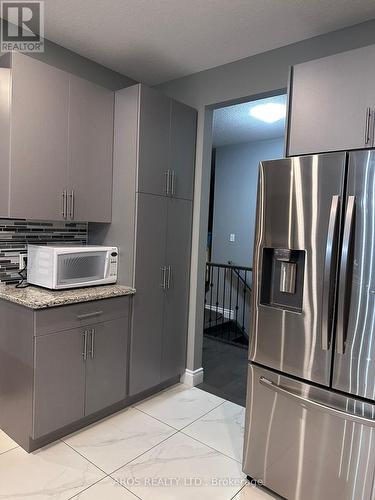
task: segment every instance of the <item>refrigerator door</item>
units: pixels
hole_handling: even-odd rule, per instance
[[[348,393],[370,399],[375,401],[375,151],[361,151],[350,153],[349,158],[347,186],[347,196],[339,278],[337,330],[333,377],[333,387]]]
[[[252,332],[249,359],[265,366],[324,385],[329,385],[332,353],[331,345],[334,313],[335,288],[341,217],[341,208],[346,160],[346,153],[329,154],[262,162],[260,168],[254,260],[254,278]]]
[[[373,498],[372,488],[375,469],[375,406],[323,389],[299,382],[293,379],[250,365],[249,369],[246,420],[246,429],[243,466],[244,472],[255,480],[260,480],[267,487],[289,500],[369,500]]]

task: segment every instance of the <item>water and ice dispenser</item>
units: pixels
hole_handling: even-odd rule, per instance
[[[305,263],[305,251],[280,248],[263,248],[262,271],[261,304],[298,312],[302,311],[304,273]]]

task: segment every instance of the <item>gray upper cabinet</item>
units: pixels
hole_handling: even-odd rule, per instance
[[[84,330],[80,328],[35,338],[35,373],[34,420],[33,439],[38,438],[84,417],[85,369],[82,355],[84,347]]]
[[[161,368],[161,381],[167,380],[177,374],[181,374],[185,371],[188,314],[190,268],[191,244],[192,201],[180,199],[169,199],[168,204],[167,243],[166,248],[167,278],[167,287],[165,298]]]
[[[62,218],[62,196],[67,180],[68,109],[69,93],[69,74],[19,53],[13,53],[12,58],[11,140],[10,163],[10,193],[9,216],[13,217],[58,220]]]
[[[138,184],[137,191],[157,195],[187,199],[193,199],[196,130],[197,122],[197,112],[192,108],[169,98],[143,85],[138,85],[139,91],[138,95],[139,103],[138,154]]]
[[[171,195],[175,197],[191,200],[193,199],[194,185],[195,144],[196,138],[197,114],[195,110],[188,106],[173,100],[171,107],[171,128],[170,151],[170,158],[169,167],[171,178]]]
[[[139,151],[138,188],[139,192],[161,195],[166,195],[166,188],[168,164],[168,154],[170,139],[170,116],[171,100],[154,90],[140,84],[139,89]]]
[[[127,317],[114,320],[95,325],[89,329],[88,336],[88,355],[86,363],[86,396],[85,413],[89,415],[114,404],[126,398],[126,371],[128,347],[128,338],[127,334],[128,326]]]
[[[375,45],[354,50],[297,65],[292,68],[291,79],[291,86],[289,90],[289,104],[287,154],[291,156],[304,154],[374,147],[374,137],[375,88],[373,83],[375,76]]]
[[[0,131],[3,139],[0,148],[0,172],[4,181],[1,188],[0,217],[54,220],[76,220],[98,222],[109,222],[111,218],[113,123],[114,93],[42,62],[19,53],[4,55],[0,61],[0,82],[1,96],[4,101],[0,115]]]
[[[69,127],[69,164],[68,173],[69,217],[76,220],[84,221],[111,222],[112,196],[112,165],[114,93],[97,85],[74,76],[70,76]]]

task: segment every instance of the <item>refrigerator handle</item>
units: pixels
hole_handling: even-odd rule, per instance
[[[303,406],[318,409],[333,416],[337,417],[370,427],[375,427],[375,420],[373,419],[347,412],[335,407],[318,402],[301,395],[295,393],[277,384],[262,376],[259,379],[259,383],[266,388],[298,402]]]
[[[344,227],[339,278],[338,310],[337,329],[337,343],[336,347],[337,353],[343,355],[345,351],[345,345],[350,297],[351,284],[349,281],[349,273],[352,262],[350,262],[351,258],[351,251],[352,247],[355,222],[355,196],[349,196],[348,199]]]
[[[323,303],[322,307],[321,334],[321,348],[326,351],[330,349],[332,328],[332,318],[333,314],[332,307],[333,303],[332,299],[334,291],[333,282],[334,277],[332,266],[335,266],[337,247],[338,225],[338,217],[340,201],[340,197],[335,194],[332,198],[329,220],[325,255],[323,285]]]

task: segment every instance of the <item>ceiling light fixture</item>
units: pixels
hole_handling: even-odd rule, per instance
[[[277,103],[269,103],[265,104],[260,104],[255,106],[250,109],[249,114],[253,117],[267,123],[273,123],[280,120],[286,116],[286,105]]]

